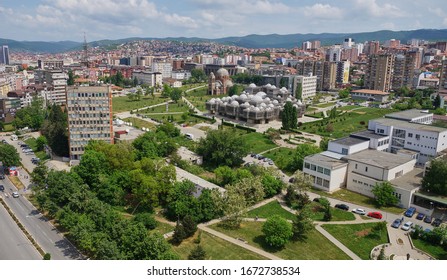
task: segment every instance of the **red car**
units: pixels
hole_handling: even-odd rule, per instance
[[[379,212],[370,212],[366,215],[369,217],[375,218],[378,219],[382,219],[382,214]]]

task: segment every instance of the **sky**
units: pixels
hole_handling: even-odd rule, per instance
[[[85,33],[88,41],[134,37],[153,37],[157,38],[178,37],[220,38],[230,36],[241,36],[253,34],[333,33],[350,33],[383,30],[409,30],[425,28],[436,29],[447,29],[447,7],[444,0],[395,0],[391,1],[377,0],[232,0],[183,0],[179,1],[169,0],[0,0],[0,38],[24,41],[59,41],[68,40],[82,42]]]

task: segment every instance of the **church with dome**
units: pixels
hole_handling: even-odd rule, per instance
[[[264,86],[259,87],[254,84],[250,84],[240,95],[234,95],[230,97],[217,98],[213,98],[206,102],[206,108],[209,112],[211,114],[219,115],[237,120],[244,121],[251,124],[261,124],[268,123],[275,120],[280,120],[281,113],[286,102],[290,101],[297,110],[299,118],[303,115],[305,110],[305,105],[299,100],[292,96],[289,90],[284,87],[280,89],[273,85],[268,84]]]
[[[233,86],[229,73],[225,68],[221,68],[215,72],[217,73],[215,75],[212,71],[209,76],[208,89],[208,94],[211,95],[216,95],[227,94],[228,89]]]

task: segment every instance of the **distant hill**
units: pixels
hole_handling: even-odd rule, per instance
[[[348,33],[294,34],[281,35],[277,34],[261,35],[254,34],[240,37],[229,37],[214,39],[191,37],[146,38],[136,37],[113,40],[104,40],[89,42],[89,45],[94,47],[99,46],[104,47],[108,47],[138,40],[166,40],[190,42],[212,42],[249,48],[291,48],[300,46],[303,41],[319,40],[324,45],[329,45],[337,43],[342,43],[344,38],[352,38],[357,42],[361,42],[373,40],[383,41],[391,39],[395,39],[400,40],[405,43],[406,41],[414,38],[432,41],[447,41],[447,29],[418,29],[420,30],[402,31],[396,31],[384,30],[372,32]],[[9,45],[11,51],[17,50],[19,51],[40,52],[57,53],[82,48],[82,43],[70,41],[51,42],[31,41],[17,41],[0,38],[0,45],[4,44]]]

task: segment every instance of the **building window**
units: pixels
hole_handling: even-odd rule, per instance
[[[318,177],[316,177],[316,184],[320,186],[322,185],[322,178]]]
[[[410,138],[414,137],[413,136],[413,133],[409,133],[408,136]]]
[[[330,174],[331,170],[326,168],[324,170],[324,174],[330,176]]]
[[[418,134],[415,135],[416,140],[420,140],[420,135]]]
[[[329,181],[327,180],[323,180],[323,187],[328,188],[329,188]]]
[[[313,163],[311,166],[311,170],[314,171],[316,171],[316,167]]]
[[[365,167],[365,172],[368,172],[368,167]]]
[[[342,148],[342,154],[344,155],[348,155],[348,149],[344,148]]]
[[[356,162],[355,167],[356,170],[358,168],[358,164]]]
[[[310,164],[307,162],[305,162],[304,166],[306,169],[310,169]]]
[[[385,133],[384,129],[377,129],[377,134],[384,134]]]
[[[324,168],[320,166],[319,167],[318,165],[317,172],[322,173],[323,173]]]

